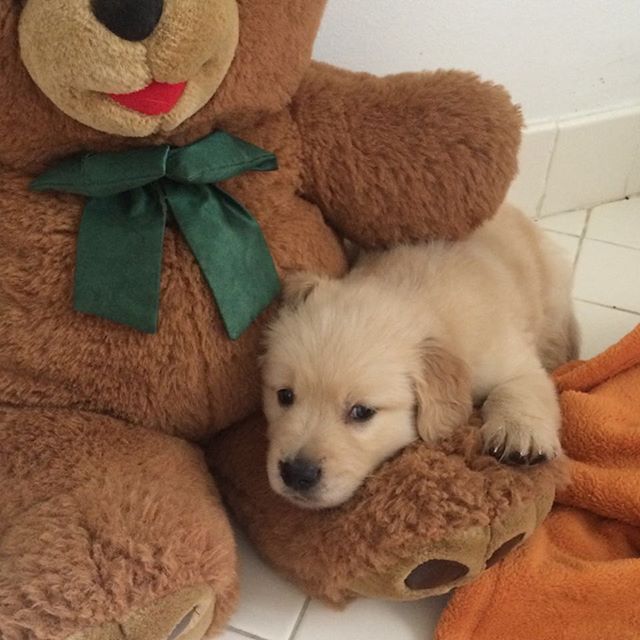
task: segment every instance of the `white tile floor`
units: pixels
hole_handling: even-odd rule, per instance
[[[604,205],[588,210],[562,213],[543,218],[538,222],[568,252],[575,264],[576,282],[575,286],[576,308],[583,332],[583,358],[589,358],[612,344],[640,323],[640,197]],[[447,598],[440,598],[414,603],[392,603],[361,599],[342,612],[333,611],[316,602],[307,600],[303,594],[274,573],[260,561],[248,544],[241,537],[240,541],[242,602],[222,640],[239,640],[250,638],[261,640],[430,640]]]

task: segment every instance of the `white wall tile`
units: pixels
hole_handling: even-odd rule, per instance
[[[580,355],[581,359],[590,359],[612,346],[637,326],[640,322],[640,316],[584,302],[576,301],[575,307],[582,334],[582,346]]]
[[[546,193],[543,202],[541,213],[546,214],[588,207],[624,197],[626,191],[629,173],[640,144],[640,108],[577,119],[559,123],[558,136],[549,174]]]
[[[545,191],[547,177],[557,131],[557,126],[555,122],[529,126],[523,133],[523,138],[519,156],[519,173],[508,194],[507,200],[522,209],[528,216],[535,217],[538,213],[538,209]]]
[[[594,209],[591,214],[586,236],[588,238],[610,242],[640,249],[640,198],[634,198],[627,200],[623,200],[603,205]]]
[[[587,210],[579,210],[542,217],[537,220],[539,226],[546,230],[581,237],[586,222]]]
[[[575,297],[585,301],[594,302],[608,306],[612,306],[640,313],[640,251],[593,240],[584,240],[582,246],[576,269],[574,292]]]
[[[447,596],[412,602],[391,602],[363,599],[356,600],[343,611],[332,610],[317,602],[311,602],[296,635],[294,640],[431,640],[439,618],[447,602]]]
[[[236,534],[240,561],[240,604],[230,623],[232,627],[261,637],[267,640],[287,640],[294,628],[306,599],[302,592],[265,565],[242,535]]]
[[[640,146],[636,151],[634,159],[628,179],[626,193],[625,195],[633,195],[640,194]]]

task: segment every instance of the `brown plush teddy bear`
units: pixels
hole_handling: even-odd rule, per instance
[[[473,430],[438,451],[416,446],[389,464],[341,511],[299,513],[267,491],[262,460],[264,451],[257,362],[261,330],[275,307],[281,276],[298,268],[339,276],[346,268],[343,237],[368,248],[437,237],[458,238],[495,212],[515,172],[521,118],[502,89],[463,73],[410,74],[380,79],[309,62],[325,0],[0,0],[0,298],[0,637],[4,640],[195,640],[225,624],[236,599],[235,550],[227,515],[204,460],[202,445],[226,429],[212,444],[210,459],[230,502],[264,553],[312,591],[338,603],[356,593],[414,597],[445,590],[477,573],[493,553],[529,533],[548,507],[552,491],[547,471],[514,472],[477,454]]]

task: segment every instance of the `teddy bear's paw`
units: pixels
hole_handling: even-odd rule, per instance
[[[226,501],[262,555],[311,595],[340,606],[358,595],[400,600],[414,600],[447,592],[472,580],[526,539],[548,513],[554,496],[556,480],[552,464],[522,469],[508,467],[483,454],[478,429],[471,427],[435,447],[418,441],[377,470],[350,501],[335,509],[309,511],[293,505],[271,491],[266,472],[264,422],[258,417],[223,434],[212,446],[208,457]]]
[[[122,622],[110,622],[74,634],[66,640],[201,640],[211,625],[214,616],[216,599],[212,588],[206,585],[184,588],[170,595],[132,612]]]
[[[356,579],[351,588],[355,595],[396,600],[412,600],[444,594],[474,578],[485,568],[485,558],[490,540],[490,530],[486,527],[471,527],[452,536],[446,540],[425,544],[390,568],[365,573]]]
[[[390,570],[362,575],[352,586],[354,594],[388,599],[411,600],[444,594],[455,588],[471,581],[483,571],[497,563],[518,547],[532,534],[551,506],[552,501],[548,498],[517,505],[484,527],[472,527],[451,533],[447,538],[425,545],[409,560],[405,559]]]

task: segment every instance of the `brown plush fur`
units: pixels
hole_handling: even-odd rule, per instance
[[[150,336],[72,311],[72,290],[77,232],[84,200],[70,195],[29,193],[29,180],[62,157],[82,151],[114,150],[166,142],[182,146],[220,127],[279,155],[279,172],[243,176],[222,185],[249,208],[262,227],[280,273],[301,269],[337,276],[346,270],[346,257],[336,231],[362,245],[377,245],[436,236],[457,237],[494,213],[514,175],[521,117],[502,89],[462,73],[411,74],[383,80],[310,63],[310,53],[324,5],[324,0],[238,0],[240,33],[237,53],[219,89],[204,107],[174,130],[145,137],[116,137],[81,124],[61,112],[31,78],[20,58],[18,27],[22,6],[32,1],[0,0],[0,81],[5,99],[0,114],[0,503],[0,636],[4,640],[60,640],[97,624],[127,621],[128,615],[177,590],[205,583],[216,594],[214,628],[224,623],[235,594],[233,548],[226,517],[196,450],[170,436],[201,442],[259,409],[259,378],[256,367],[260,333],[268,312],[237,342],[229,341],[198,267],[179,234],[168,228],[165,241],[159,333]],[[260,443],[254,434],[239,430],[236,449],[251,451]],[[177,34],[186,32],[176,0],[166,0]],[[117,54],[110,62],[114,76],[128,71],[130,60]],[[366,548],[375,549],[379,541],[362,537],[354,557],[364,562]],[[397,496],[397,510],[412,513],[411,496]],[[459,512],[465,523],[479,517],[483,507],[467,512],[467,504]],[[382,567],[391,557],[381,551],[380,561],[372,552],[365,561]],[[169,66],[171,48],[148,53]],[[72,0],[60,6],[86,10],[86,3]],[[410,548],[416,538],[408,529],[404,539]],[[491,487],[492,475],[478,481]],[[299,557],[301,574],[309,570]],[[174,55],[189,55],[178,46]],[[366,513],[355,511],[354,522]]]
[[[504,153],[505,149],[517,149],[520,139],[520,115],[510,104],[504,89],[489,83],[482,83],[472,74],[448,71],[423,74],[411,73],[382,78],[340,70],[316,63],[305,77],[293,104],[294,116],[300,127],[305,153],[305,191],[344,235],[367,247],[385,246],[402,241],[460,237],[496,211],[505,196],[504,186],[510,183],[516,168],[514,156]]]

